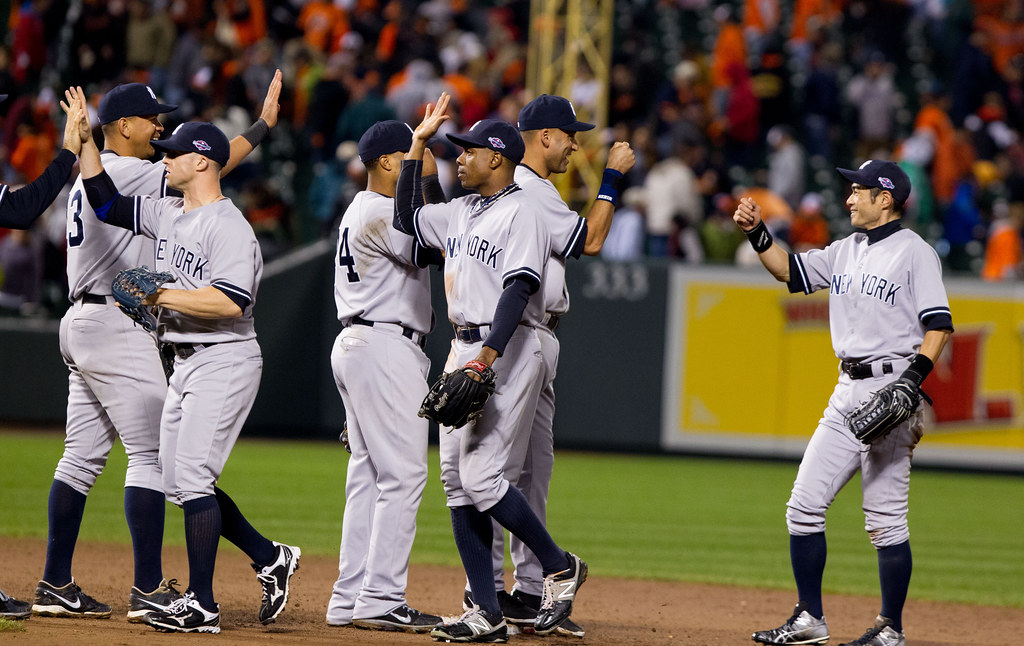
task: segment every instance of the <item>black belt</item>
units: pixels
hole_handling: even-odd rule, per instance
[[[871,363],[862,363],[843,360],[841,363],[841,370],[846,373],[854,380],[860,380],[874,377]],[[882,374],[893,374],[893,367],[891,361],[884,361],[882,364]]]
[[[542,325],[551,331],[554,332],[558,326],[560,321],[560,316],[552,313],[545,316],[545,317],[542,321]]]
[[[417,332],[413,329],[403,325],[397,324],[392,324],[401,327],[403,336],[417,343],[422,349],[425,345],[426,335],[421,334],[418,343],[416,339]],[[353,316],[350,321],[350,325],[359,325],[371,327],[375,325],[374,321],[364,319],[358,316]]]
[[[84,293],[79,299],[85,304],[90,304],[103,305],[107,304],[107,296],[88,293]]]
[[[171,346],[176,356],[184,360],[195,354],[199,350],[213,346],[216,343],[170,343],[169,345]]]
[[[455,333],[457,339],[465,343],[474,343],[484,340],[481,331],[480,332],[482,326],[463,326],[453,325]]]

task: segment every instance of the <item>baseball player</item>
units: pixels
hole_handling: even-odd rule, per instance
[[[519,113],[518,126],[525,143],[524,159],[515,169],[515,181],[533,201],[557,251],[547,258],[541,289],[545,312],[541,325],[536,328],[544,356],[542,384],[523,464],[505,464],[504,475],[522,491],[540,520],[545,523],[547,497],[554,463],[553,420],[555,402],[553,385],[559,351],[559,343],[554,330],[570,307],[564,278],[566,258],[599,254],[608,233],[618,193],[616,184],[635,162],[633,151],[626,142],[618,142],[611,147],[600,190],[587,218],[582,218],[565,204],[549,177],[567,171],[570,157],[578,148],[576,132],[592,130],[595,125],[578,121],[572,102],[562,97],[543,94],[528,103]],[[510,550],[515,568],[515,584],[511,593],[505,592],[503,576],[504,550],[502,529],[496,525],[494,537],[493,566],[499,602],[506,621],[528,631],[532,630],[540,605],[543,587],[540,563],[518,538],[511,536]],[[557,631],[582,637],[585,631],[568,618]],[[472,605],[471,598],[467,598],[467,608]]]
[[[838,382],[804,454],[789,500],[786,518],[790,536],[790,555],[799,598],[793,614],[781,627],[752,633],[753,641],[768,644],[825,644],[830,636],[822,606],[821,582],[826,559],[825,514],[838,492],[860,469],[866,528],[878,555],[882,608],[871,629],[843,646],[905,646],[901,615],[910,582],[912,563],[907,521],[910,467],[913,450],[923,433],[922,412],[917,411],[887,435],[866,446],[847,428],[846,418],[876,391],[895,380],[918,392],[954,329],[936,252],[914,232],[901,226],[902,209],[911,191],[910,179],[891,161],[869,160],[855,170],[836,169],[852,186],[847,205],[856,232],[821,249],[791,255],[775,244],[762,219],[759,206],[752,199],[743,197],[732,218],[747,235],[765,268],[794,293],[829,289],[829,316],[834,352],[841,362]]]
[[[544,595],[534,628],[541,634],[551,633],[569,617],[578,587],[586,580],[587,566],[580,558],[559,548],[520,491],[502,475],[507,463],[522,463],[542,379],[543,359],[536,329],[544,315],[541,287],[547,258],[552,252],[552,239],[540,219],[537,207],[514,182],[514,166],[521,161],[525,149],[517,129],[506,123],[490,119],[478,122],[466,133],[447,137],[465,150],[457,159],[457,174],[463,187],[478,192],[445,204],[423,205],[420,179],[424,147],[445,120],[449,96],[444,92],[415,131],[396,191],[394,224],[399,230],[414,235],[420,245],[445,251],[444,275],[449,314],[455,333],[445,372],[465,367],[480,374],[492,366],[497,375],[496,394],[488,399],[480,418],[456,430],[444,429],[440,437],[441,470],[455,538],[476,605],[451,624],[440,624],[430,633],[435,639],[449,641],[506,642],[507,626],[495,593],[491,561],[492,518],[519,538],[538,556],[545,576]]]
[[[345,406],[350,452],[346,481],[346,497],[339,562],[339,573],[327,609],[328,624],[419,633],[431,630],[442,618],[408,607],[405,597],[409,557],[416,530],[416,518],[427,476],[428,421],[415,413],[427,392],[426,378],[429,363],[422,346],[433,325],[426,249],[392,227],[395,188],[403,159],[412,142],[412,129],[401,121],[376,122],[359,140],[358,153],[369,174],[367,189],[357,194],[342,217],[336,254],[335,295],[339,319],[344,327],[334,345],[331,359],[336,382]],[[443,202],[443,193],[433,167],[423,186],[434,202]]]
[[[77,125],[69,121],[66,126],[62,149],[41,175],[30,183],[14,191],[10,190],[8,185],[0,184],[0,228],[28,229],[53,202],[69,178],[81,146],[77,131]],[[0,93],[0,102],[5,101],[8,95]]]
[[[125,490],[125,514],[132,539],[134,555],[134,583],[129,595],[128,621],[141,622],[149,611],[164,610],[182,595],[162,575],[161,557],[165,507],[158,455],[160,416],[168,386],[156,338],[120,313],[111,296],[111,282],[119,270],[154,263],[153,241],[100,223],[86,197],[81,177],[71,188],[67,211],[67,269],[71,306],[60,324],[60,349],[70,374],[65,449],[56,469],[48,501],[49,536],[43,576],[37,587],[33,612],[40,615],[80,617],[110,617],[110,607],[83,593],[72,577],[72,561],[87,495],[105,465],[116,436],[120,438],[128,457]],[[146,161],[155,153],[150,141],[164,132],[158,116],[177,107],[160,103],[150,88],[137,82],[116,86],[101,99],[98,110],[106,148],[100,156],[114,182],[130,194],[161,198],[167,194],[163,165]],[[270,85],[259,121],[231,143],[231,158],[224,170],[229,171],[260,143],[277,120],[281,78],[279,71]],[[66,93],[69,104],[80,99],[76,93]]]
[[[273,622],[287,603],[290,581],[301,556],[299,548],[268,540],[249,524],[232,499],[215,486],[257,393],[263,360],[255,335],[252,310],[263,266],[258,240],[241,212],[220,191],[220,174],[230,157],[230,142],[215,125],[203,122],[188,122],[176,128],[169,139],[151,142],[154,147],[165,152],[168,186],[181,191],[184,197],[121,196],[103,168],[95,145],[84,144],[80,163],[86,196],[100,220],[156,241],[156,270],[171,272],[180,288],[158,288],[144,303],[158,307],[158,335],[176,354],[160,422],[160,464],[164,488],[170,500],[183,508],[190,576],[188,590],[166,609],[148,614],[145,622],[164,632],[220,632],[220,612],[213,595],[212,582],[219,539],[222,535],[249,556],[264,593],[258,616],[263,624]]]

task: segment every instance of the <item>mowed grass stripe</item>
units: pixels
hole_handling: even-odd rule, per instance
[[[661,456],[558,453],[550,497],[549,526],[558,543],[586,557],[594,575],[690,581],[792,589],[784,508],[796,470],[796,463]],[[1024,607],[1024,535],[1018,527],[1024,516],[1024,477],[917,469],[912,480],[910,521],[915,570],[910,592],[913,598]],[[336,555],[341,533],[347,454],[339,443],[241,439],[234,450],[219,485],[233,497],[256,528],[272,539],[300,544],[309,554]],[[0,535],[46,538],[46,500],[55,467],[63,448],[60,433],[0,433]],[[839,495],[828,515],[828,562],[824,584],[826,592],[877,595],[876,555],[863,528],[858,476]],[[126,459],[118,443],[88,502],[80,540],[129,543],[123,514],[123,482]],[[459,564],[439,476],[437,449],[433,446],[412,560],[420,563]],[[181,513],[168,506],[166,543],[184,544]]]

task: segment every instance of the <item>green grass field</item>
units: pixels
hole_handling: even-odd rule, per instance
[[[594,575],[658,579],[792,589],[784,508],[797,467],[794,463],[573,453],[558,453],[549,511],[549,526],[558,543],[585,556]],[[917,470],[912,480],[911,525],[915,569],[911,592],[914,598],[1024,607],[1024,477]],[[347,454],[338,443],[243,440],[236,446],[220,483],[258,529],[273,538],[298,544],[309,553],[335,556],[340,538]],[[61,454],[63,435],[50,433],[0,433],[0,535],[46,538],[46,503],[54,467]],[[877,595],[877,567],[860,512],[859,480],[855,479],[841,494],[829,514],[829,556],[824,585],[826,592]],[[89,497],[80,540],[130,543],[122,509],[125,455],[117,444],[107,469]],[[413,562],[458,565],[438,472],[436,446],[430,456],[431,472],[418,520],[418,533],[412,556]],[[182,515],[168,507],[166,544],[183,545]]]

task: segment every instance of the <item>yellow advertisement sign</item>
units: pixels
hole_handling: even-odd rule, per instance
[[[724,271],[715,273],[680,272],[672,280],[674,304],[668,329],[680,336],[667,344],[674,355],[667,363],[666,422],[673,432],[665,434],[668,446],[712,445],[718,436],[731,443],[796,440],[806,441],[818,422],[838,377],[838,362],[832,349],[828,321],[828,293],[790,294],[783,284],[762,280],[748,271]],[[947,287],[956,331],[924,387],[935,403],[929,414],[928,444],[1017,452],[1024,449],[1024,302],[1018,291],[959,284]]]

